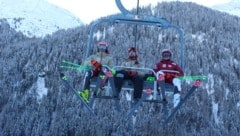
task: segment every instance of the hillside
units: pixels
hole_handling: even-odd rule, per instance
[[[240,1],[238,0],[231,0],[231,1],[225,4],[221,4],[215,5],[212,7],[210,7],[219,11],[229,13],[230,15],[234,15],[240,17]]]
[[[20,32],[29,37],[43,37],[56,31],[62,29],[74,28],[79,26],[83,24],[78,18],[68,11],[49,3],[45,0],[0,0],[0,6],[1,4],[0,13],[0,19],[7,19],[7,20],[11,27],[12,28]]]
[[[125,113],[116,113],[113,109],[113,101],[104,100],[95,102],[95,112],[99,115],[94,118],[85,110],[76,96],[69,90],[65,87],[59,79],[59,66],[62,60],[68,60],[80,64],[84,58],[89,30],[89,26],[81,26],[75,29],[65,30],[59,31],[42,39],[38,38],[28,38],[13,30],[3,19],[0,24],[0,61],[1,65],[0,70],[0,89],[2,93],[0,93],[0,135],[112,135],[116,136],[129,135],[158,136],[159,134],[169,136],[175,135],[188,136],[196,135],[201,136],[211,135],[212,136],[223,136],[227,135],[236,136],[240,134],[239,129],[239,104],[240,96],[239,91],[240,87],[239,82],[240,75],[239,66],[240,56],[239,52],[240,34],[240,18],[191,3],[172,2],[159,4],[152,10],[150,6],[140,10],[139,13],[157,16],[165,18],[174,24],[179,26],[185,31],[186,57],[185,55],[186,63],[184,70],[187,75],[206,75],[208,79],[203,82],[203,86],[197,90],[175,116],[169,125],[163,129],[158,125],[161,120],[161,106],[147,103],[141,105],[135,118],[126,121]],[[160,59],[159,52],[166,47],[170,47],[174,52],[174,59],[176,59],[178,48],[178,37],[172,30],[168,31],[161,28],[150,28],[142,26],[138,28],[138,38],[137,43],[140,49],[139,58],[149,68],[153,67],[156,61]],[[129,26],[118,24],[108,26],[104,23],[96,34],[94,44],[100,40],[104,40],[109,43],[111,54],[114,58],[119,60],[126,55],[126,47],[130,46],[134,44],[134,38],[133,34],[135,26]],[[76,71],[65,71],[65,72],[73,78],[74,87],[81,88],[81,79],[80,72]],[[129,103],[123,97],[121,103],[124,108],[128,108]],[[189,82],[185,82],[183,86],[188,90]],[[46,76],[37,76],[44,72]]]

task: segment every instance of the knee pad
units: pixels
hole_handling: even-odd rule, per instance
[[[177,78],[173,78],[173,81],[172,81],[175,87],[176,86],[178,89],[178,91],[181,91],[181,80]]]

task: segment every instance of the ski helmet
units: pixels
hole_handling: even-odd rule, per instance
[[[162,52],[162,59],[165,60],[170,60],[172,55],[172,52],[168,49],[163,49]]]
[[[137,60],[137,56],[138,57],[136,52],[136,48],[132,47],[131,46],[128,50],[129,55],[128,58],[130,60]]]
[[[99,41],[97,48],[97,52],[103,51],[108,54],[109,53],[108,50],[108,44],[105,42],[101,41],[100,43]]]

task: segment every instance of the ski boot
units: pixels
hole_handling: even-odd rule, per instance
[[[85,102],[88,103],[89,103],[89,98],[90,90],[86,89],[82,91],[80,91],[78,92],[80,97],[82,97]]]

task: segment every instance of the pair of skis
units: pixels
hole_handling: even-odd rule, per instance
[[[136,105],[133,105],[131,109],[127,112],[127,116],[130,117],[134,114],[132,113],[136,113],[135,112],[140,105],[152,94],[152,90],[150,89],[145,90],[147,91],[143,91],[143,93],[141,99],[138,100],[135,104]]]
[[[162,124],[164,126],[169,122],[174,115],[186,101],[192,94],[199,86],[194,84],[184,97],[180,100],[179,104],[173,109],[169,115],[168,114],[167,108],[165,105],[164,109],[165,108],[164,110],[166,111],[165,113],[165,117],[166,117]],[[199,81],[194,81],[197,82]]]
[[[72,86],[68,80],[67,76],[66,76],[62,73],[60,73],[60,77],[63,82],[64,82],[65,86],[74,92],[78,97],[86,108],[91,114],[95,116],[94,110],[92,108],[94,101],[95,98],[108,99],[113,99],[115,100],[115,104],[116,110],[120,112],[121,110],[121,108],[119,102],[119,98],[115,98],[111,96],[99,96],[95,95],[100,88],[104,88],[102,87],[105,86],[106,82],[109,82],[111,86],[113,93],[114,96],[116,96],[115,86],[114,81],[113,75],[108,71],[106,71],[104,76],[103,77],[105,78],[97,77],[97,81],[96,86],[97,87],[93,88],[93,94],[89,96],[91,97],[91,98],[89,103],[85,103],[87,102],[80,96],[79,95],[78,91]],[[77,70],[78,65],[74,63],[67,62],[67,64],[72,64],[71,69],[73,66],[74,68],[73,63],[76,67]],[[65,66],[64,68],[66,68]],[[101,91],[103,91],[102,89]]]
[[[191,90],[188,90],[186,94],[180,101],[177,106],[173,108],[170,114],[168,114],[167,102],[163,104],[163,108],[165,116],[164,121],[163,120],[162,125],[165,126],[171,119],[180,108],[193,93],[201,84],[201,81],[206,79],[206,76],[184,76],[179,79],[184,80],[194,80],[194,83],[190,89]],[[164,92],[165,94],[165,83],[164,81],[160,81],[160,86],[162,93],[163,100],[164,99],[166,99]]]
[[[63,82],[64,82],[65,86],[71,90],[77,95],[81,102],[84,106],[91,114],[91,115],[96,116],[96,115],[93,110],[85,101],[79,94],[77,90],[72,86],[68,80],[67,76],[62,73],[60,73],[60,77]]]
[[[73,70],[82,71],[86,71],[91,69],[91,67],[87,66],[79,65],[79,64],[68,61],[63,60],[61,66],[60,64],[60,68],[70,69]]]
[[[163,110],[165,117],[165,121],[164,119],[163,125],[166,125],[178,110],[182,105],[190,96],[199,86],[200,84],[200,80],[205,80],[206,78],[206,76],[181,76],[183,77],[178,77],[179,79],[184,80],[195,80],[195,83],[187,93],[181,100],[179,104],[174,108],[170,114],[168,114],[167,102],[165,94],[165,83],[164,81],[160,81],[159,83],[161,90],[162,100],[155,101],[158,103],[162,103],[163,105]],[[88,110],[92,115],[96,115],[90,105],[93,105],[94,101],[95,98],[110,99],[115,99],[115,106],[117,110],[117,111],[121,111],[121,108],[119,102],[119,98],[115,98],[110,96],[95,96],[94,94],[89,104],[84,101],[82,97],[80,97],[76,89],[71,85],[67,79],[67,78],[62,72],[60,75],[62,80],[68,88],[72,90],[80,99],[83,104]],[[143,92],[143,94],[140,100],[133,105],[133,107],[127,112],[127,116],[130,117],[136,110],[141,104],[142,102],[146,101],[146,97],[147,99],[151,93],[152,92],[147,91],[145,92]],[[63,65],[59,67],[64,68],[65,68],[77,70],[89,70],[89,67],[87,67],[70,62],[66,61],[64,61],[62,62],[68,65]],[[108,80],[109,80],[114,96],[117,93],[115,89],[115,87],[113,75],[108,75],[106,74],[104,79],[102,79],[105,83],[107,79]],[[102,82],[100,81],[98,81],[96,87],[95,86],[95,91],[97,91],[96,89],[100,88]]]
[[[111,71],[107,69],[107,70],[104,71],[103,79],[100,77],[98,77],[97,81],[96,86],[93,90],[93,94],[90,102],[90,105],[93,105],[95,98],[104,99],[113,99],[115,102],[115,109],[119,112],[121,111],[120,102],[119,104],[120,99],[118,97],[118,93],[117,93],[115,88],[114,77]],[[108,95],[110,96],[105,96],[101,95],[99,96],[97,92],[101,87],[101,91],[106,91],[106,87],[107,81],[110,85],[110,87],[112,91],[112,96]]]
[[[165,126],[171,119],[180,108],[192,94],[200,85],[201,84],[201,80],[205,80],[206,78],[206,76],[187,76],[180,78],[183,80],[195,80],[194,83],[190,89],[190,90],[187,91],[186,95],[182,98],[177,106],[172,110],[170,114],[169,113],[168,106],[167,108],[168,101],[166,100],[166,96],[165,92],[166,88],[166,84],[164,80],[160,81],[159,84],[159,85],[161,89],[162,100],[157,101],[158,103],[162,103],[163,107],[164,121],[163,120],[162,125]],[[128,112],[128,117],[131,117],[133,114],[142,103],[142,102],[146,101],[146,97],[147,99],[150,94],[151,96],[151,93],[149,92],[144,92],[141,98]]]

